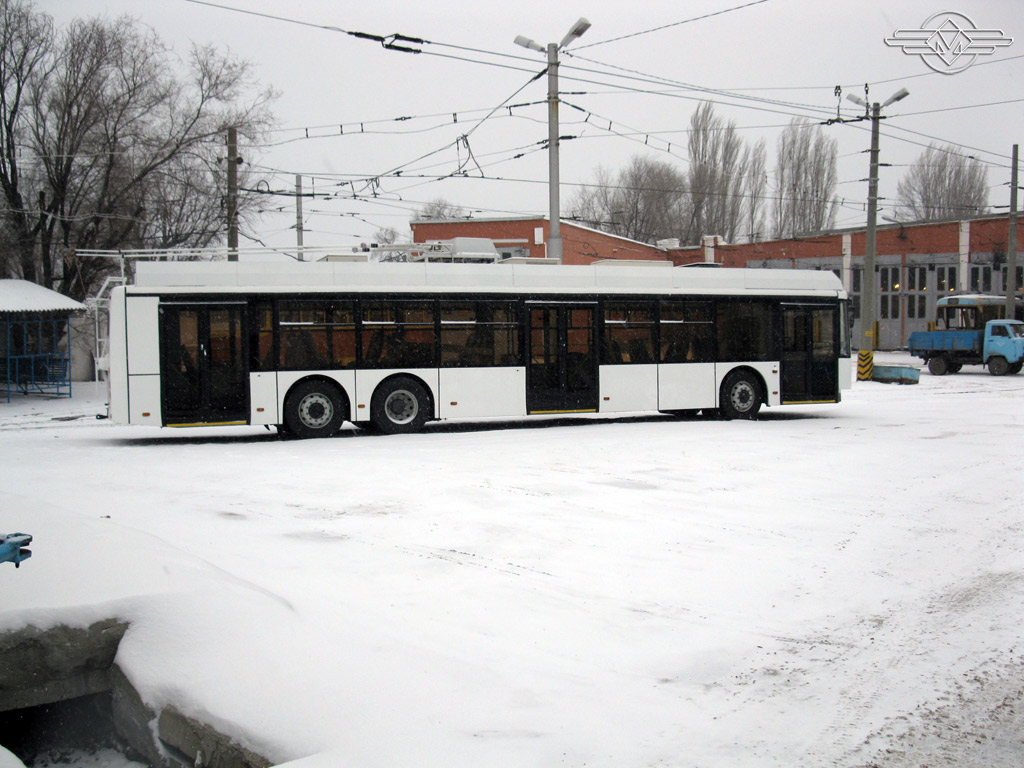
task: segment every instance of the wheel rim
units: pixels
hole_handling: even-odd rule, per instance
[[[304,426],[313,429],[320,429],[326,426],[332,421],[334,414],[334,407],[330,398],[321,393],[310,393],[301,399],[298,406],[299,419]]]
[[[396,390],[389,394],[384,404],[384,411],[389,421],[395,424],[403,425],[414,421],[418,414],[419,406],[417,398],[410,392],[406,390]]]
[[[731,404],[735,411],[739,413],[745,413],[751,410],[754,404],[756,397],[756,392],[750,382],[746,381],[739,381],[731,388],[729,398]]]

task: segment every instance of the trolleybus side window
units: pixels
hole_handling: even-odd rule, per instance
[[[282,300],[279,306],[280,349],[279,364],[282,370],[316,370],[354,368],[356,355],[354,306],[352,302],[317,299],[313,300]]]
[[[519,331],[516,308],[512,301],[441,301],[440,308],[441,367],[479,367],[510,366],[519,364]]]
[[[717,312],[718,340],[718,361],[763,361],[772,359],[773,317],[772,305],[766,301],[718,301]]]
[[[655,342],[654,304],[647,302],[609,302],[604,305],[602,314],[603,322],[603,341],[601,359],[601,364],[647,364],[657,362],[654,352]]]
[[[273,303],[270,299],[254,301],[250,306],[250,371],[271,371],[275,369],[274,344],[274,326]]]
[[[361,334],[362,366],[368,368],[411,368],[436,367],[435,330],[432,301],[386,300],[370,300],[362,303]]]
[[[696,301],[663,301],[660,306],[660,359],[662,363],[713,362],[715,358],[715,328],[711,303]]]

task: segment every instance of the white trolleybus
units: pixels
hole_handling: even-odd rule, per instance
[[[208,425],[276,425],[282,432],[304,438],[333,435],[347,421],[389,433],[415,431],[431,420],[529,417],[538,414],[716,411],[726,418],[754,418],[763,405],[838,402],[851,381],[846,294],[834,273],[823,271],[674,268],[615,265],[567,266],[515,264],[377,263],[326,262],[278,264],[243,262],[183,263],[138,263],[136,284],[114,290],[110,303],[109,415],[116,423],[178,427]]]

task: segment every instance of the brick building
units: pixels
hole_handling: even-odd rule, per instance
[[[1009,220],[1005,216],[909,225],[887,224],[878,228],[876,242],[876,285],[878,293],[879,349],[904,347],[910,332],[926,329],[939,297],[954,292],[1005,293]],[[863,229],[835,231],[796,239],[729,245],[717,237],[705,237],[702,246],[682,248],[670,243],[655,246],[621,238],[567,222],[562,223],[564,263],[584,264],[603,259],[670,260],[673,264],[714,263],[726,267],[834,270],[852,297],[855,339],[859,337],[859,307],[866,237]],[[461,236],[485,237],[495,240],[499,251],[507,255],[544,257],[548,226],[545,218],[412,222],[415,241],[441,240]],[[1016,284],[1019,297],[1024,295],[1024,257],[1019,253]]]

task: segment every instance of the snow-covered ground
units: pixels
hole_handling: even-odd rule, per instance
[[[20,399],[0,404],[0,532],[30,532],[35,555],[18,569],[0,564],[0,629],[121,616],[131,621],[117,660],[151,705],[176,705],[277,762],[296,760],[295,768],[398,766],[908,766],[913,765],[1018,766],[1024,763],[1024,453],[1024,375],[997,378],[973,367],[939,379],[923,372],[919,386],[858,383],[839,405],[766,409],[758,422],[642,418],[500,425],[437,425],[418,435],[385,437],[351,432],[330,441],[283,441],[264,429],[165,430],[117,427],[94,419],[104,399],[92,384],[76,384],[73,400]]]

